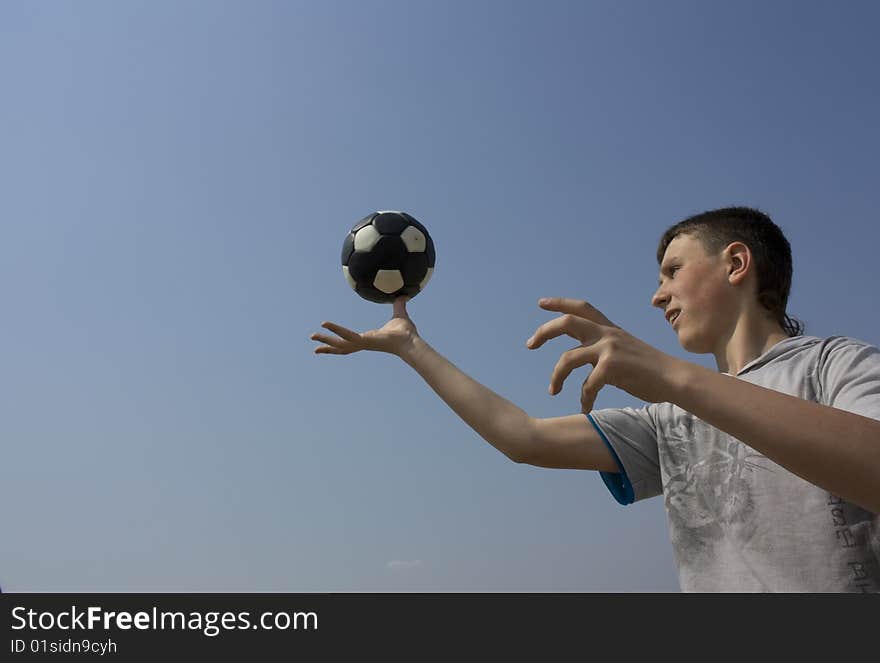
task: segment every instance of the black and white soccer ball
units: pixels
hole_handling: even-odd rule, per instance
[[[426,228],[408,213],[396,211],[379,211],[366,216],[354,225],[344,240],[341,257],[343,273],[350,286],[363,298],[376,303],[389,303],[399,296],[414,297],[424,289],[432,275],[435,263],[434,244]]]

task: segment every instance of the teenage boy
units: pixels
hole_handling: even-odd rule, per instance
[[[685,591],[880,592],[880,349],[851,337],[804,337],[800,323],[785,314],[793,270],[789,242],[768,216],[752,208],[734,207],[705,212],[674,225],[662,235],[657,254],[661,277],[652,304],[662,310],[685,351],[714,354],[717,371],[667,355],[620,329],[587,302],[560,298],[541,299],[541,308],[562,314],[539,327],[525,345],[536,350],[550,339],[567,334],[581,345],[563,353],[553,370],[548,391],[556,395],[573,369],[589,364],[593,367],[581,388],[582,414],[538,420],[467,376],[422,340],[401,299],[394,302],[392,319],[380,329],[359,333],[326,321],[322,326],[336,335],[313,334],[318,354],[346,355],[364,349],[399,355],[476,432],[514,461],[545,467],[598,470],[614,497],[623,504],[663,494],[681,587]],[[649,403],[646,407],[591,410],[598,392],[607,383]]]

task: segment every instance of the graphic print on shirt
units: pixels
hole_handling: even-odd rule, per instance
[[[753,537],[756,528],[753,474],[757,472],[773,472],[764,456],[734,438],[710,427],[701,420],[685,416],[668,440],[668,454],[664,464],[669,475],[663,487],[672,540],[679,551],[681,563],[694,568],[702,568],[715,561],[714,547],[725,537],[733,539],[738,550]],[[692,463],[694,439],[713,446],[711,451],[696,463]]]

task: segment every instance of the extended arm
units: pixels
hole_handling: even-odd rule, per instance
[[[395,301],[393,318],[380,329],[358,333],[327,321],[322,326],[336,335],[314,334],[310,337],[325,344],[314,349],[317,354],[345,355],[364,350],[381,351],[399,356],[416,371],[454,412],[489,443],[516,462],[548,467],[579,469],[595,469],[616,472],[617,466],[601,439],[583,415],[537,419],[465,374],[435,350],[420,337],[405,308],[405,298]]]

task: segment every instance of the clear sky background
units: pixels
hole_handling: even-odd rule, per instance
[[[796,266],[789,312],[806,321],[808,335],[847,335],[880,344],[880,315],[876,304],[880,130],[878,4],[870,2],[316,2],[104,2],[0,3],[0,288],[3,292],[0,499],[0,584],[8,591],[678,591],[662,497],[622,508],[595,473],[514,465],[475,434],[403,363],[388,355],[316,356],[309,337],[326,318],[360,330],[382,325],[392,309],[357,298],[343,279],[338,255],[352,223],[376,209],[406,209],[429,228],[438,251],[435,276],[408,308],[423,337],[459,367],[536,417],[577,414],[581,372],[555,398],[546,394],[550,373],[567,340],[528,352],[524,340],[551,315],[536,307],[539,296],[586,298],[622,327],[666,352],[686,357],[659,311],[649,305],[657,280],[656,244],[664,229],[687,215],[730,204],[754,205],[769,213],[791,240]],[[606,387],[597,408],[640,404],[622,391]],[[710,356],[689,357],[714,368]]]

